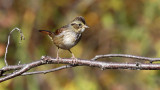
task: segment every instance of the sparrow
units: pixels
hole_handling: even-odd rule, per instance
[[[72,55],[71,59],[72,58],[76,60],[76,58],[73,53],[72,53],[70,49],[76,45],[77,45],[77,44],[80,40],[82,36],[82,33],[86,30],[84,29],[89,28],[86,24],[84,17],[80,16],[77,17],[68,24],[64,26],[63,26],[55,31],[56,32],[52,32],[47,30],[39,30],[39,32],[43,33],[49,36],[52,40],[54,44],[58,47],[57,54],[57,59],[60,59],[59,54],[58,56],[59,48],[64,50],[68,50]]]

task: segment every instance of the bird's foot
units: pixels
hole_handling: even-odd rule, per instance
[[[58,56],[57,55],[56,59],[58,62],[58,64],[61,59],[59,56]]]
[[[72,63],[73,65],[77,64],[77,60],[78,60],[76,57],[72,56],[71,59],[72,59]]]

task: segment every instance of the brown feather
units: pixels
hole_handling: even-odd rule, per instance
[[[63,43],[62,43],[64,35],[61,36],[53,38],[53,40],[55,45],[60,48],[61,46],[62,48]]]
[[[61,28],[56,30],[54,33],[56,35],[58,35],[68,27],[68,25],[66,25],[62,27]]]
[[[61,29],[57,29],[54,33],[56,35],[60,34],[63,30],[63,28],[59,28]]]
[[[48,35],[52,37],[54,33],[50,32],[52,31],[44,30],[40,30],[38,31],[44,34]]]
[[[83,24],[86,24],[84,17],[80,16],[76,17],[73,21],[77,21],[76,20],[83,22]]]

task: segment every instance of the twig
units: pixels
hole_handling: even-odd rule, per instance
[[[48,70],[41,71],[29,72],[23,73],[22,76],[28,75],[39,74],[44,74],[56,71],[64,69],[71,68],[76,66],[78,65],[65,65],[63,66],[62,66]]]
[[[21,40],[24,40],[25,39],[23,34],[20,29],[16,27],[17,28],[15,28],[9,33],[8,38],[8,42],[6,48],[6,50],[4,60],[7,67],[8,65],[8,64],[6,59],[8,51],[8,47],[10,43],[10,37],[13,31],[17,30],[17,32],[18,30],[21,36]]]
[[[126,54],[108,54],[106,55],[97,55],[93,58],[90,60],[96,60],[102,58],[116,57],[130,58],[135,59],[147,61],[153,62],[160,61],[160,58],[152,58],[139,56],[132,55]]]
[[[27,75],[40,74],[44,74],[56,71],[68,68],[71,68],[79,65],[73,65],[69,64],[71,65],[66,65],[55,68],[49,70],[39,71],[30,72],[26,72],[20,75],[24,76]],[[3,74],[0,76],[6,76],[11,74]]]

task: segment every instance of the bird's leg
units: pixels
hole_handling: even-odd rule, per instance
[[[72,54],[72,57],[71,57],[73,60],[73,62],[71,63],[76,64],[77,63],[77,59],[74,55],[70,50],[71,49],[67,50]]]
[[[59,64],[59,60],[61,59],[59,56],[59,46],[57,52],[57,57],[56,58],[58,61]]]

